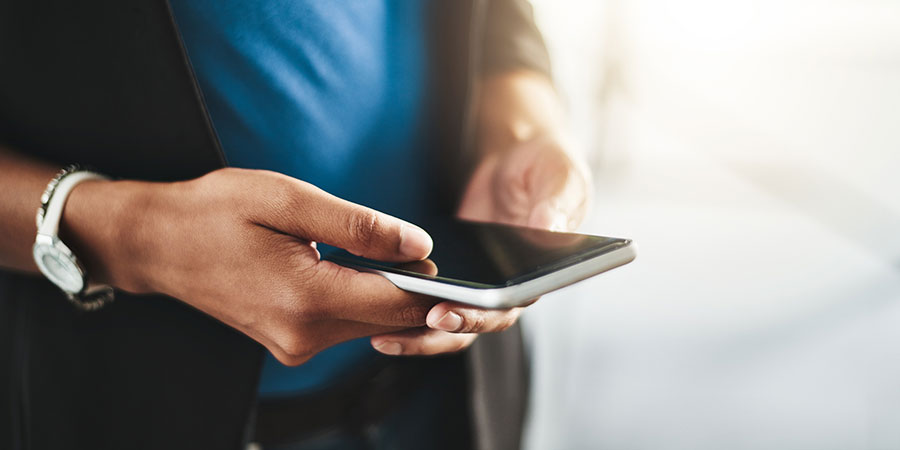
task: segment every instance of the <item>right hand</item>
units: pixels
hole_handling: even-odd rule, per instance
[[[264,345],[282,364],[299,365],[326,347],[351,339],[424,326],[427,313],[438,300],[400,290],[381,276],[355,271],[320,259],[315,241],[339,247],[363,257],[389,261],[415,261],[429,256],[433,242],[422,229],[385,214],[339,199],[307,183],[273,172],[224,168],[189,182],[155,183],[128,181],[85,182],[72,193],[64,221],[78,248],[86,253],[90,272],[100,281],[134,293],[163,293],[179,299],[237,329]],[[86,220],[89,210],[100,206],[95,199],[103,199],[103,207],[111,213],[100,222]],[[115,236],[97,232],[101,229],[114,230]]]

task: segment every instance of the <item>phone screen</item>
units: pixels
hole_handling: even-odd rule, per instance
[[[389,263],[370,260],[353,255],[343,250],[322,246],[321,250],[323,259],[351,267],[364,267],[409,275],[464,286],[482,288],[502,287],[520,283],[617,249],[628,245],[629,241],[624,239],[569,233],[564,233],[488,223],[474,222],[448,218],[422,226],[432,237],[434,243],[433,250],[428,259],[411,263]]]

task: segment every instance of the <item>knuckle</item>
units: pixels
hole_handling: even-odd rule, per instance
[[[467,333],[473,333],[481,332],[487,326],[487,319],[485,313],[481,311],[463,315],[464,324],[460,332]]]
[[[199,179],[212,180],[216,180],[220,178],[227,178],[236,176],[240,173],[238,169],[231,167],[227,167],[219,169],[207,173]]]
[[[245,173],[247,170],[234,167],[225,167],[212,173],[218,173],[222,175],[229,176],[238,176]]]
[[[377,235],[380,224],[380,220],[378,216],[374,211],[368,210],[365,210],[353,213],[348,224],[350,237],[364,245],[369,245],[374,241]]]
[[[321,260],[317,250],[308,243],[298,243],[295,238],[283,234],[273,233],[273,239],[281,239],[274,248],[283,250],[276,252],[271,261],[279,276],[280,285],[289,287],[292,291],[294,298],[302,298],[308,295],[315,283],[320,270]],[[283,267],[289,267],[293,270],[283,271]]]
[[[294,180],[287,176],[272,171],[233,168],[219,169],[229,186],[228,199],[235,209],[242,212],[249,219],[255,222],[259,220],[269,223],[266,218],[273,217],[284,218],[289,212],[304,205],[298,194],[298,185]],[[259,192],[265,192],[264,196],[254,195]]]
[[[426,318],[428,311],[425,307],[421,306],[411,305],[401,308],[398,312],[398,318],[404,325],[411,326],[424,326],[426,322]]]
[[[276,176],[279,174],[268,175],[268,182],[272,184],[269,190],[268,198],[279,207],[288,208],[293,208],[301,206],[298,196],[297,184],[291,178],[284,176]]]
[[[333,319],[340,310],[341,300],[347,297],[346,286],[348,282],[347,273],[350,269],[332,264],[326,264],[321,261],[314,261],[309,268],[295,275],[298,279],[293,288],[294,296],[298,304],[295,320],[307,323],[329,319]]]
[[[206,181],[217,186],[228,185],[238,185],[247,181],[256,171],[246,169],[231,167],[225,167],[208,173],[200,178],[198,179]]]

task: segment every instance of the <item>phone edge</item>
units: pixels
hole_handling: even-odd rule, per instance
[[[432,296],[485,308],[506,308],[522,306],[543,295],[571,285],[629,263],[637,257],[634,242],[628,239],[627,244],[614,250],[572,265],[556,272],[520,283],[498,288],[475,288],[450,284],[366,267],[356,267],[355,269],[380,275],[386,278],[399,288],[408,291]]]

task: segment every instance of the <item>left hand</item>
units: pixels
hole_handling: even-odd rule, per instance
[[[578,227],[586,215],[591,189],[590,175],[583,163],[568,154],[566,144],[559,139],[541,136],[515,145],[512,149],[505,152],[489,154],[476,169],[463,197],[458,214],[462,219],[493,222],[558,231],[571,231]]]
[[[542,137],[519,143],[504,151],[487,154],[477,167],[465,191],[458,214],[460,218],[563,231],[574,230],[586,216],[592,186],[589,173],[583,164],[568,153],[565,144],[558,139]],[[434,306],[426,317],[427,326],[374,337],[370,340],[376,349],[386,354],[429,355],[458,351],[471,345],[479,333],[501,331],[514,325],[524,307],[498,310],[488,310],[446,300]]]

